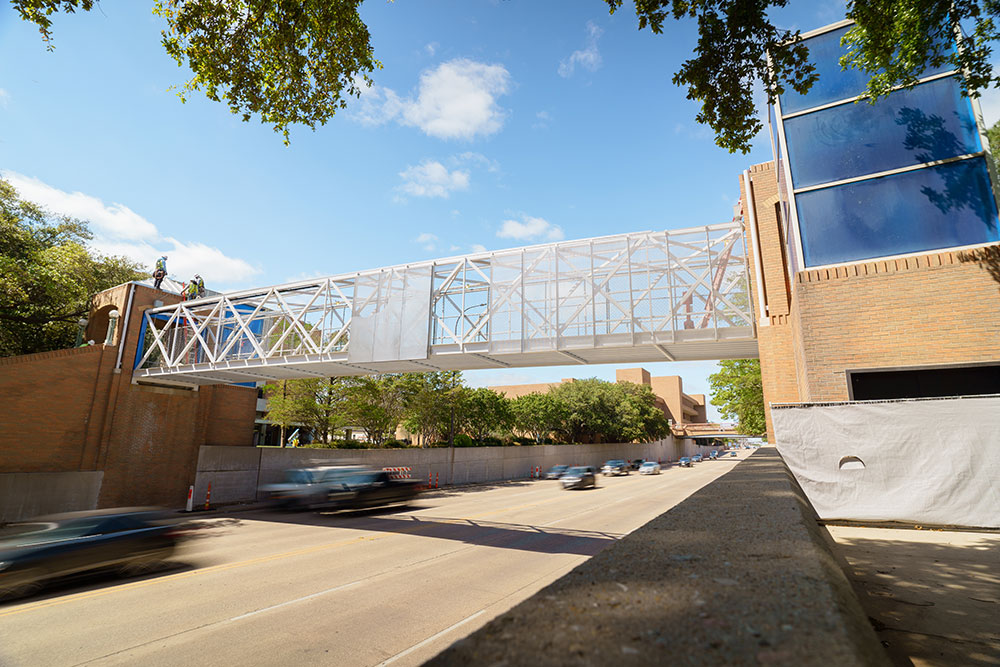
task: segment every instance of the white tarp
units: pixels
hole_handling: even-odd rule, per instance
[[[925,399],[772,406],[771,412],[778,449],[820,517],[827,520],[890,521],[1000,528],[1000,396]]]

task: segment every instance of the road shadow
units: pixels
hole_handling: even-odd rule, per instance
[[[864,538],[865,529],[837,533],[835,549],[847,559],[847,575],[889,656],[895,665],[929,664],[996,665],[1000,663],[1000,534],[963,534],[938,531],[914,535],[915,531],[898,530],[901,539]],[[880,535],[895,531],[879,530]]]
[[[254,520],[368,531],[416,535],[477,545],[553,554],[563,553],[592,556],[622,537],[622,534],[608,532],[575,530],[525,524],[468,519],[405,514],[418,508],[410,507],[388,507],[374,509],[318,513],[254,512]],[[433,509],[421,505],[420,510]]]
[[[621,534],[606,532],[577,530],[527,524],[441,517],[414,516],[396,517],[384,516],[357,518],[349,527],[371,531],[414,535],[454,541],[475,545],[552,554],[570,554],[592,556],[621,538]]]

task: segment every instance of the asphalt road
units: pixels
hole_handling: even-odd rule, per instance
[[[417,665],[476,629],[729,470],[750,452],[741,451],[739,457],[705,462],[686,469],[673,466],[658,476],[599,477],[597,489],[564,492],[556,481],[512,482],[428,493],[409,508],[347,513],[240,512],[199,520],[198,538],[188,542],[172,567],[142,578],[118,579],[105,575],[53,585],[32,598],[0,606],[0,666],[13,667],[88,665],[381,665]]]

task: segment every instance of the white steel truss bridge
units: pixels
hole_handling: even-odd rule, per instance
[[[758,357],[743,228],[739,217],[728,223],[681,230],[622,234],[440,259],[212,296],[145,311],[133,376],[139,382],[170,382],[194,385],[386,373],[600,363],[626,363]]]

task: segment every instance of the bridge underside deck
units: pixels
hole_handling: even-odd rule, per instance
[[[347,354],[307,355],[262,360],[258,359],[224,361],[224,367],[218,363],[191,364],[169,369],[150,368],[136,371],[134,377],[139,382],[197,385],[256,382],[311,377],[331,377],[369,375],[375,373],[419,372],[438,370],[468,370],[621,363],[647,363],[671,361],[698,361],[725,358],[758,358],[757,340],[750,338],[748,330],[719,331],[733,337],[700,341],[696,340],[661,344],[651,343],[624,346],[586,347],[552,350],[489,353],[485,346],[482,350],[432,349],[429,358],[420,360],[398,360],[383,362],[349,363]]]

